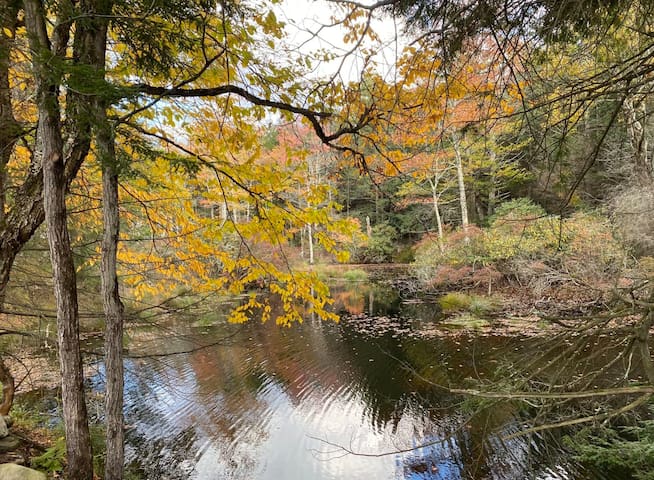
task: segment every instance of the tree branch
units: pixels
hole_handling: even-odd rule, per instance
[[[362,157],[361,153],[349,147],[341,145],[333,145],[333,141],[345,135],[357,133],[375,118],[373,114],[374,107],[370,106],[365,109],[355,124],[349,122],[331,134],[327,134],[320,120],[332,117],[334,112],[321,112],[283,102],[262,98],[239,86],[228,84],[215,87],[203,88],[184,88],[176,87],[170,88],[153,86],[146,84],[137,84],[132,87],[135,92],[163,98],[191,98],[214,97],[232,94],[236,95],[255,105],[272,108],[300,115],[307,119],[311,124],[317,136],[323,143],[339,150],[352,153],[358,157]]]

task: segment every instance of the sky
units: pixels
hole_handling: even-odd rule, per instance
[[[343,38],[347,30],[340,26],[333,26],[334,18],[343,18],[343,10],[339,10],[335,4],[326,0],[284,0],[279,8],[279,18],[287,22],[287,27],[292,43],[302,45],[302,50],[309,54],[322,48],[346,57],[337,59],[319,66],[317,73],[321,75],[330,75],[339,71],[344,80],[357,81],[364,65],[364,57],[361,46],[354,53],[348,54],[354,45],[344,43]],[[380,39],[380,43],[368,41],[362,45],[363,49],[376,52],[371,58],[376,62],[379,73],[384,76],[393,75],[395,59],[405,45],[401,35],[402,27],[393,18],[383,17],[376,11],[370,26]]]

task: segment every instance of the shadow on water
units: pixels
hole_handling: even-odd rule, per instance
[[[249,479],[566,479],[601,478],[575,465],[562,454],[555,437],[519,436],[507,441],[502,439],[522,427],[520,405],[511,402],[477,403],[449,393],[435,385],[459,386],[492,377],[503,362],[529,354],[529,339],[518,336],[508,337],[461,332],[436,337],[420,335],[424,328],[440,320],[437,306],[425,303],[404,303],[388,285],[361,285],[335,287],[336,310],[343,318],[338,324],[310,318],[288,329],[256,322],[195,328],[182,318],[167,326],[173,334],[162,335],[159,329],[136,327],[130,333],[129,352],[143,352],[154,356],[129,360],[126,366],[126,420],[128,424],[128,459],[139,464],[146,478]]]

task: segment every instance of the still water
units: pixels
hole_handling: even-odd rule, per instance
[[[436,304],[403,301],[390,287],[354,284],[334,288],[341,320],[338,324],[310,318],[288,329],[253,321],[244,325],[228,325],[218,317],[207,319],[172,319],[156,327],[131,329],[128,346],[131,353],[145,356],[127,361],[126,396],[126,421],[128,425],[128,459],[140,463],[146,478],[161,479],[307,480],[348,479],[575,479],[599,477],[575,464],[559,448],[556,437],[518,436],[507,441],[506,437],[526,426],[519,403],[500,402],[482,406],[466,397],[450,395],[437,385],[458,386],[474,385],[496,374],[507,360],[529,355],[531,338],[486,331],[445,331],[439,328],[441,317]]]

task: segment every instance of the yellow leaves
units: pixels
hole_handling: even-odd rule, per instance
[[[273,10],[271,8],[265,16],[261,17],[260,25],[263,29],[264,33],[270,34],[281,35],[283,24],[278,21],[276,16]],[[274,41],[272,47],[270,48],[274,48]]]
[[[304,315],[314,313],[324,318],[336,318],[329,310],[328,291],[313,274],[292,272],[288,264],[288,253],[308,224],[313,225],[316,244],[342,262],[347,258],[346,245],[359,231],[358,225],[348,220],[335,218],[337,205],[329,199],[334,192],[318,178],[324,162],[331,161],[310,137],[280,135],[280,151],[264,150],[252,140],[252,148],[233,152],[228,156],[221,150],[227,144],[218,127],[205,120],[195,133],[201,145],[206,146],[205,163],[199,163],[200,170],[191,175],[165,158],[139,158],[138,152],[125,145],[121,151],[131,157],[129,174],[122,177],[120,190],[121,238],[118,254],[119,274],[127,298],[156,303],[183,289],[206,295],[225,295],[243,299],[230,318],[239,323],[253,317],[286,325],[301,320]],[[69,205],[73,212],[73,224],[82,226],[86,236],[78,239],[80,244],[101,237],[102,223],[100,204],[101,191],[100,172],[97,163],[92,162],[85,165],[74,185]],[[256,293],[266,287],[281,304],[281,312],[275,309]],[[81,268],[97,268],[100,255],[99,246]],[[204,136],[204,132],[218,132],[216,138]],[[30,153],[19,149],[17,160]]]

